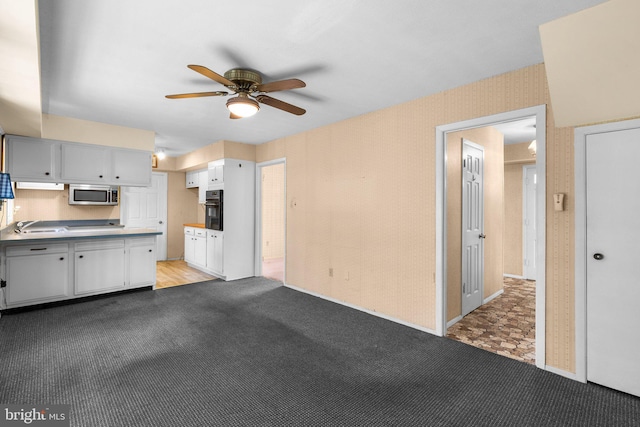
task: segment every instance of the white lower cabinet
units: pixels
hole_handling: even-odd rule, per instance
[[[223,242],[224,236],[222,231],[209,230],[207,231],[206,254],[207,257],[206,264],[207,269],[219,274],[224,274],[223,267],[223,249],[224,247]]]
[[[207,261],[207,254],[206,256],[207,247],[206,230],[192,227],[185,227],[185,248],[184,259],[187,263],[196,265],[202,267],[206,267]]]
[[[7,306],[16,306],[41,303],[68,297],[69,267],[68,244],[47,244],[42,245],[8,247],[6,251],[6,281],[8,285],[6,289],[6,300]]]
[[[127,283],[127,287],[136,287],[152,285],[156,282],[156,269],[155,238],[143,239],[131,240],[129,248],[129,255],[128,259],[129,263],[129,277]]]
[[[78,243],[75,244],[75,260],[74,283],[75,295],[81,294],[96,293],[110,290],[123,289],[125,285],[125,245],[124,240],[106,240],[102,241],[97,241]]]
[[[121,239],[90,239],[66,243],[22,244],[10,245],[0,249],[4,271],[6,304],[0,297],[0,308],[12,308],[56,301],[145,286],[153,286],[156,281],[156,236],[137,236]]]

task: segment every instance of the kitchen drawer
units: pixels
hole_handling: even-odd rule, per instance
[[[150,238],[146,237],[144,238],[133,238],[129,239],[129,246],[133,247],[144,246],[155,246],[156,242],[156,241],[155,237]]]
[[[39,245],[9,246],[6,249],[6,256],[42,255],[42,254],[57,253],[64,253],[68,252],[68,244],[65,243],[49,244],[44,243]]]
[[[107,249],[122,248],[124,249],[124,240],[110,239],[108,240],[99,240],[82,242],[76,243],[74,247],[76,251],[97,250]]]
[[[185,227],[184,230],[184,234],[187,235],[195,235],[195,229],[191,227]]]
[[[207,234],[205,229],[195,229],[195,236],[202,237],[206,237]]]

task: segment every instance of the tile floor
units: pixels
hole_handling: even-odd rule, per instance
[[[449,328],[447,332],[447,337],[508,357],[521,361],[533,364],[535,363],[535,281],[516,279],[504,277],[504,293],[488,303],[480,307]]]

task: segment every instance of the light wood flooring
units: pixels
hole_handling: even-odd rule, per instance
[[[175,260],[173,261],[163,261],[157,262],[156,277],[156,289],[159,289],[177,286],[212,280],[217,278],[188,266],[186,262],[181,260]]]
[[[504,293],[470,313],[447,330],[447,337],[492,352],[514,359],[528,363],[535,364],[535,281],[504,278]]]

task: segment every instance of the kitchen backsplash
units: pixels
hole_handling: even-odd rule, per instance
[[[14,210],[14,221],[35,220],[65,220],[88,219],[117,219],[120,217],[119,206],[86,206],[68,205],[68,199],[69,195],[68,188],[66,184],[64,190],[60,191],[50,190],[37,190],[15,189]]]

